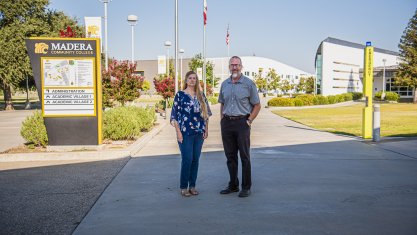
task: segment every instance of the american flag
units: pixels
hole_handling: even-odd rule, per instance
[[[206,25],[207,21],[207,5],[206,0],[204,0],[204,10],[203,14],[204,18],[204,27]]]
[[[226,44],[229,45],[229,38],[230,36],[229,31],[229,27],[228,25],[227,31],[226,40]]]

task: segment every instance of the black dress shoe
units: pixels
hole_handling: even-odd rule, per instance
[[[241,197],[247,197],[251,194],[250,190],[246,189],[242,189],[239,194],[238,196]]]
[[[239,188],[233,188],[227,187],[227,188],[220,191],[220,194],[228,194],[236,192],[239,192]]]

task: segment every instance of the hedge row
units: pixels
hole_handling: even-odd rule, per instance
[[[398,94],[394,92],[385,92],[385,96],[384,100],[390,101],[394,101],[398,102],[400,98]],[[378,91],[377,94],[376,92],[374,98],[377,100],[382,100],[381,98],[382,94],[382,91]]]
[[[107,111],[103,112],[103,139],[121,140],[134,139],[139,136],[142,131],[149,131],[153,126],[156,120],[155,111],[151,108],[142,108],[131,106],[127,107],[120,107],[111,109]],[[44,124],[44,120],[40,111],[36,111],[33,115],[28,117],[22,122],[21,135],[26,141],[26,142],[36,146],[46,146],[48,143],[47,132]]]
[[[298,95],[294,98],[284,98],[280,97],[274,98],[268,101],[268,106],[301,106],[322,105],[331,104],[348,101],[360,99],[363,97],[362,93],[356,92],[354,93],[345,93],[337,95],[333,95],[325,96],[320,95],[304,94]]]
[[[150,130],[156,120],[155,111],[151,108],[141,108],[132,106],[124,107],[120,107],[108,110],[109,111],[104,112],[103,119],[103,138],[106,139],[119,140],[134,139],[139,136],[141,132]]]

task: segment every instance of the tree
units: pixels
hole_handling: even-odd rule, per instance
[[[103,105],[106,107],[112,107],[114,101],[118,101],[123,106],[128,101],[132,101],[140,97],[140,90],[144,81],[144,77],[134,74],[136,68],[136,64],[129,63],[129,61],[122,61],[112,60],[107,71],[104,68],[102,71],[103,95]]]
[[[212,87],[217,87],[219,82],[220,78],[216,77],[214,77],[214,72],[213,74],[214,68],[214,64],[209,61],[206,61],[206,72],[207,84],[211,86]],[[204,61],[202,58],[202,57],[201,53],[194,56],[189,63],[189,69],[193,71],[197,72],[197,68],[203,68],[203,65]],[[201,80],[202,82],[202,78],[198,78]],[[213,81],[213,77],[214,79],[214,84]]]
[[[172,77],[159,77],[154,78],[154,83],[155,89],[159,95],[160,95],[165,99],[169,99],[174,97],[175,91],[175,79]]]
[[[258,68],[258,74],[257,74],[254,76],[255,80],[256,81],[254,81],[258,89],[258,92],[262,92],[264,97],[266,96],[267,90],[267,79],[262,76],[263,74],[263,68]]]
[[[263,77],[259,74],[258,73],[255,77],[255,83],[259,91],[263,92],[267,90],[267,83],[266,78],[261,78]]]
[[[399,43],[400,53],[400,57],[402,61],[400,62],[398,71],[395,76],[395,80],[397,85],[403,85],[415,88],[414,89],[414,93],[413,102],[417,104],[417,9],[414,15],[410,20],[407,27],[404,31]]]
[[[293,83],[292,85],[291,82],[288,80],[285,79],[281,82],[280,87],[284,93],[285,94],[287,94],[290,89],[291,91],[294,87]]]
[[[315,93],[314,92],[315,80],[316,79],[312,76],[308,77],[306,79],[306,84],[305,89],[306,93],[311,94]]]
[[[39,0],[35,1],[29,0],[21,0],[17,1],[11,0],[0,0],[0,77],[1,89],[3,90],[6,110],[12,110],[13,106],[11,98],[11,94],[12,88],[18,88],[20,82],[28,76],[32,76],[32,71],[27,53],[24,39],[31,37],[48,36],[59,36],[59,30],[64,30],[66,26],[70,26],[77,32],[82,32],[81,27],[77,26],[77,21],[66,16],[61,12],[53,11],[46,8],[50,0]]]
[[[299,92],[304,92],[308,94],[310,94],[314,92],[314,77],[310,76],[311,77],[301,77],[298,85],[296,85],[296,91]]]
[[[271,69],[270,67],[268,74],[267,75],[268,86],[268,90],[272,90],[276,91],[280,86],[281,77],[276,73],[275,69]]]

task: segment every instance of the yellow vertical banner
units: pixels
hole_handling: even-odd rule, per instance
[[[365,99],[365,106],[362,113],[362,136],[364,139],[368,139],[372,138],[373,106],[373,101],[372,103],[373,97],[373,69],[374,49],[368,41],[367,45],[364,50],[364,58],[363,81],[363,92]]]

